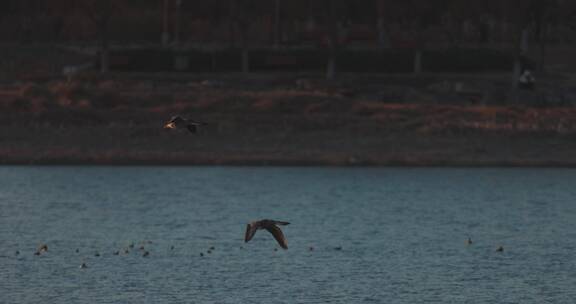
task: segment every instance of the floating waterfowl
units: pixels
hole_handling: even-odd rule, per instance
[[[79,267],[80,269],[84,269],[89,267],[84,263],[82,263]]]
[[[466,240],[465,244],[466,242],[466,245],[471,245],[473,242],[470,237]]]
[[[277,225],[288,225],[288,222],[277,221],[273,220],[265,219],[264,220],[256,221],[252,222],[247,225],[245,236],[245,242],[250,241],[253,237],[257,230],[265,229],[272,234],[280,246],[284,249],[288,248],[286,239],[285,239],[284,235],[281,230]]]
[[[496,250],[498,252],[503,252],[504,250],[503,246],[499,246]]]
[[[149,252],[147,251],[146,250],[143,254],[143,257],[145,257],[149,256]]]
[[[48,247],[47,244],[43,244],[38,248],[38,252],[40,252],[40,253],[48,251]]]
[[[180,116],[173,116],[170,121],[167,122],[164,126],[165,129],[182,129],[186,128],[189,132],[193,133],[197,133],[198,131],[199,126],[203,125],[207,125],[207,123],[203,122],[196,121],[188,119],[185,119]]]

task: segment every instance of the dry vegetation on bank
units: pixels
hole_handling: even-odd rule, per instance
[[[175,76],[177,79],[136,77],[83,79],[70,82],[52,81],[4,85],[0,89],[1,126],[0,131],[0,159],[5,163],[69,164],[74,163],[113,164],[228,164],[423,165],[573,165],[576,152],[576,108],[562,103],[525,105],[519,102],[507,105],[500,105],[492,100],[502,90],[497,82],[483,80],[465,83],[469,91],[439,90],[449,82],[434,77],[425,81],[403,76],[388,79],[351,77],[338,83],[327,83],[314,78],[249,76],[229,76],[217,78]],[[173,114],[184,114],[211,123],[198,135],[162,130],[161,124]]]

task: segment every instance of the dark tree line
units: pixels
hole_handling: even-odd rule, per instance
[[[576,13],[576,2],[568,0],[478,0],[474,1],[456,0],[287,0],[114,0],[111,25],[116,26],[117,38],[124,40],[142,39],[141,31],[147,31],[147,39],[159,41],[165,6],[168,11],[170,31],[174,31],[174,22],[179,11],[182,30],[193,27],[199,19],[209,22],[214,32],[221,25],[233,30],[243,18],[252,36],[259,36],[257,32],[268,32],[263,37],[268,37],[262,43],[277,45],[284,43],[286,32],[296,31],[294,24],[314,23],[317,28],[324,28],[338,22],[342,27],[360,24],[371,26],[374,31],[385,32],[399,26],[405,31],[420,32],[424,35],[432,29],[442,27],[445,38],[455,44],[461,43],[463,31],[472,26],[482,32],[478,40],[505,39],[510,37],[496,37],[502,34],[486,31],[486,25],[501,28],[505,23],[508,27],[523,21],[529,27],[533,35],[543,38],[548,26],[564,26],[573,27]],[[108,0],[3,0],[0,6],[0,22],[3,21],[0,36],[2,40],[16,40],[27,35],[34,40],[64,40],[90,36],[83,24],[86,5],[102,5]],[[270,20],[269,26],[257,28],[261,20]],[[183,41],[198,39],[183,32]],[[214,40],[224,39],[225,35],[214,35]]]
[[[336,77],[338,52],[349,46],[360,25],[366,34],[361,43],[366,47],[408,47],[414,49],[414,73],[422,71],[422,51],[439,43],[456,47],[463,45],[491,43],[512,50],[517,62],[515,78],[520,69],[520,60],[529,41],[538,45],[539,53],[538,68],[545,69],[546,47],[549,42],[574,39],[568,34],[576,31],[576,1],[565,0],[361,0],[173,0],[3,0],[0,6],[0,40],[27,43],[41,41],[47,42],[84,43],[96,42],[100,54],[102,70],[106,71],[110,43],[154,42],[176,47],[188,43],[217,45],[242,49],[242,70],[248,72],[250,48],[266,47],[298,46],[306,43],[327,49],[327,78]]]

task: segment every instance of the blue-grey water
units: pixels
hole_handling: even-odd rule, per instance
[[[576,171],[559,169],[438,169],[187,167],[0,167],[0,303],[246,303],[250,301],[257,303],[574,303],[576,297]],[[251,242],[243,243],[245,223],[262,217],[292,222],[283,228],[290,249],[282,251],[268,232],[259,230]],[[33,253],[45,242],[49,250],[36,257]],[[473,242],[470,246],[464,243],[469,236]],[[496,252],[497,246],[503,246],[504,252]],[[89,268],[79,269],[84,262]]]

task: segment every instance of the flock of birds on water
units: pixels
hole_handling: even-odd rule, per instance
[[[272,235],[282,249],[288,250],[287,240],[279,226],[285,226],[290,224],[289,222],[266,219],[261,219],[263,220],[254,221],[247,224],[245,234],[244,241],[246,242],[250,241],[258,230],[266,230]],[[184,118],[180,116],[173,116],[168,122],[164,124],[164,129],[185,130],[194,134],[198,132],[200,126],[207,125],[207,123]],[[39,256],[48,251],[48,244],[41,244],[33,255]],[[142,257],[148,257],[151,253],[146,250],[145,246],[141,245],[139,249],[142,253]],[[134,243],[130,243],[123,251],[124,255],[130,253],[130,250],[134,248]],[[465,241],[466,245],[471,245],[474,243],[470,237]],[[496,247],[496,252],[503,252],[504,250],[503,246]],[[215,246],[211,246],[206,252],[208,254],[215,250]],[[78,267],[82,269],[88,268],[87,263],[83,263]],[[118,250],[112,253],[115,255],[120,255],[122,251]],[[341,246],[333,248],[336,250],[342,250]],[[101,255],[97,252],[94,254],[97,258]],[[314,247],[309,247],[310,252],[314,250]],[[18,255],[21,253],[17,250],[14,254]],[[170,246],[170,250],[174,250],[174,246]],[[205,256],[202,251],[199,256]],[[76,253],[79,253],[79,249],[76,249]],[[147,243],[151,243],[149,240]]]
[[[278,221],[266,219],[258,221],[254,221],[248,224],[247,225],[245,235],[245,242],[251,241],[257,230],[264,229],[271,233],[282,249],[288,249],[287,242],[282,230],[277,226],[280,225],[284,226],[290,224],[289,222]],[[127,247],[121,250],[114,251],[113,255],[129,254],[134,249],[135,245],[134,243],[130,243]],[[151,244],[151,241],[146,241],[141,243],[138,249],[142,253],[142,257],[148,257],[151,253],[146,249],[145,244]],[[48,251],[48,244],[41,244],[35,252],[34,255],[39,256]],[[210,254],[216,249],[212,245],[205,253]],[[82,269],[88,268],[87,264],[84,262],[78,267]],[[101,256],[99,252],[95,252],[93,256],[98,257]],[[77,248],[74,252],[79,253],[81,249]],[[171,251],[175,249],[173,245],[169,247]],[[14,255],[20,255],[20,251],[16,251]],[[341,247],[335,247],[334,250],[341,250]],[[309,247],[310,252],[314,250],[314,247]],[[204,256],[204,252],[200,252],[200,256]]]
[[[134,242],[131,242],[128,246],[121,250],[115,250],[112,254],[116,256],[123,255],[128,255],[133,251],[136,246]],[[146,257],[150,256],[150,251],[147,250],[145,246],[153,243],[150,241],[143,241],[137,249],[141,254],[142,257]],[[41,244],[34,253],[35,256],[40,256],[48,252],[48,244]],[[210,246],[206,252],[207,254],[211,254],[216,249],[214,246]],[[83,262],[79,267],[81,269],[89,268],[86,262]],[[93,253],[95,257],[99,257],[102,255],[97,251]],[[175,250],[175,245],[170,246],[170,251]],[[80,253],[80,249],[76,248],[74,253]],[[15,253],[16,256],[20,255],[20,251],[17,250]],[[200,252],[200,256],[204,256],[204,252]]]
[[[286,238],[278,225],[285,226],[291,223],[266,219],[258,221],[254,221],[246,225],[245,242],[251,241],[257,230],[264,229],[271,233],[282,249],[288,249]],[[121,250],[115,250],[112,254],[116,256],[130,254],[137,247],[137,252],[140,252],[142,257],[146,258],[146,257],[150,256],[150,251],[147,250],[146,246],[152,244],[152,241],[142,241],[138,247],[134,242],[133,242]],[[48,244],[41,244],[34,253],[35,256],[39,256],[48,252]],[[210,254],[216,250],[215,246],[210,246],[205,253],[200,251],[199,255],[203,257]],[[465,240],[466,246],[470,246],[474,243],[470,237]],[[83,262],[79,267],[80,269],[84,269],[88,268],[87,262]],[[495,251],[500,253],[504,251],[504,246],[498,246]],[[334,250],[338,251],[342,250],[342,246],[333,247]],[[95,257],[99,257],[102,255],[97,251],[93,253]],[[173,245],[169,247],[170,251],[175,250],[175,246]],[[307,250],[314,251],[314,247],[310,246]],[[80,253],[80,249],[76,248],[74,253]],[[20,251],[15,251],[16,256],[20,255]],[[245,249],[241,245],[240,249]],[[274,252],[279,249],[274,248]]]

